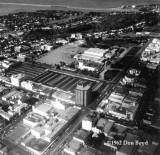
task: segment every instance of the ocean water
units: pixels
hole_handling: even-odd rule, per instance
[[[160,0],[0,0],[0,3],[22,3],[31,4],[54,5],[60,5],[73,7],[88,8],[102,8],[100,9],[110,8],[119,7],[123,5],[131,5],[136,4],[134,5],[147,4],[160,4]]]

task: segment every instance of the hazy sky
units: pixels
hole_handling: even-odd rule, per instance
[[[1,4],[2,2],[5,3],[27,3],[40,4],[44,4],[48,5],[46,4],[57,5],[63,5],[80,7],[84,7],[105,8],[114,7],[118,7],[122,5],[140,4],[145,4],[156,3],[160,3],[160,0],[0,0]]]

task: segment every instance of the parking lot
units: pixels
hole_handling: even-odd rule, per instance
[[[61,89],[65,91],[69,91],[74,92],[74,91],[76,87],[78,82],[83,81],[87,82],[89,85],[91,82],[92,87],[95,87],[97,84],[97,82],[86,79],[80,78],[81,77],[76,77],[68,75],[67,75],[60,73],[52,71],[47,71],[45,72],[33,79],[34,82],[41,83],[48,86],[52,87],[56,87]]]
[[[26,74],[27,78],[31,79],[35,77],[45,71],[45,69],[46,69],[48,68],[43,66],[43,68],[41,65],[37,64],[33,63],[35,64],[29,63],[24,63],[22,64],[21,64],[17,66],[13,67],[15,68],[11,68],[7,71],[7,75],[10,76],[13,74],[17,74],[19,73]]]

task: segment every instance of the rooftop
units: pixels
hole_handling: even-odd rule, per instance
[[[104,127],[107,123],[108,122],[107,119],[101,118],[98,120],[97,127]]]
[[[71,93],[58,90],[51,95],[56,98],[60,98],[66,100],[70,100],[74,101],[75,95]]]
[[[68,152],[72,152],[76,154],[76,153],[80,148],[82,143],[74,139],[73,139],[69,142],[68,146],[63,150],[66,150]]]
[[[13,73],[12,78],[20,79],[26,76],[24,75],[26,74],[14,74]]]
[[[105,51],[107,50],[96,48],[90,48],[85,51],[83,52],[86,53],[90,53],[97,54],[100,55],[98,54],[102,55],[107,52]]]
[[[44,113],[48,113],[52,108],[52,106],[48,104],[42,103],[44,104],[41,104],[37,106],[34,107],[36,108],[33,108]]]
[[[63,119],[61,120],[69,121],[73,116],[74,118],[74,114],[75,116],[79,111],[79,109],[77,108],[72,107],[68,107],[67,109],[62,111],[62,112],[59,113],[58,118]]]
[[[119,150],[119,152],[120,152],[127,155],[131,155],[132,152],[135,146],[133,145],[122,145]],[[128,142],[132,142],[135,143],[135,141],[137,138],[138,137],[132,134],[128,133],[126,134],[128,135],[126,135],[124,140]]]
[[[88,136],[90,133],[88,131],[81,129],[79,130],[78,130],[76,134],[75,133],[74,137],[81,140],[85,140]]]

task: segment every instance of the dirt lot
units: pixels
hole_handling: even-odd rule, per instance
[[[79,47],[75,45],[65,45],[63,46],[58,48],[54,50],[53,50],[43,57],[39,59],[37,59],[37,62],[45,63],[50,64],[59,64],[61,60],[62,61],[66,63],[70,63],[74,61],[75,60],[71,57],[78,53],[82,52],[86,50],[86,48]]]

